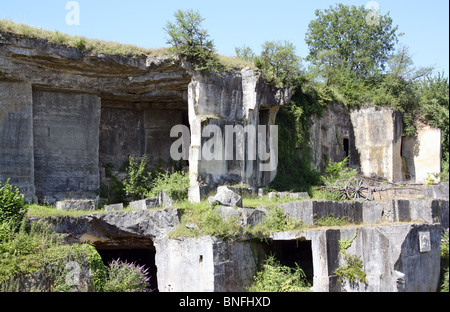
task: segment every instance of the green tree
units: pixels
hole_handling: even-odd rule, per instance
[[[254,61],[255,55],[254,53],[250,47],[243,45],[245,46],[235,48],[236,57],[245,61],[255,62]]]
[[[368,23],[367,18],[371,12],[363,7],[349,6],[339,4],[323,11],[319,10],[315,11],[316,19],[310,22],[306,35],[306,42],[309,47],[309,54],[306,59],[317,66],[321,75],[325,80],[332,79],[335,72],[342,69],[349,72],[353,72],[358,78],[369,78],[379,71],[385,69],[386,63],[392,53],[397,42],[397,26],[392,26],[392,19],[387,15],[380,15],[376,23]]]
[[[214,44],[210,38],[206,30],[202,28],[202,23],[204,20],[198,11],[189,10],[187,11],[179,10],[175,12],[174,16],[176,20],[175,23],[169,22],[168,21],[164,29],[170,37],[167,42],[171,46],[170,50],[181,59],[184,60],[193,65],[193,69],[199,71],[218,71],[219,63]]]
[[[278,42],[267,41],[262,46],[262,50],[261,55],[253,58],[256,66],[261,70],[262,74],[266,81],[276,87],[292,87],[295,77],[298,76],[301,71],[301,60],[295,53],[295,47],[290,41],[276,41]],[[244,50],[246,55],[250,55],[250,52]]]

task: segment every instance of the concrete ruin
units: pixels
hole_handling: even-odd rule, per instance
[[[372,107],[349,111],[340,104],[334,104],[329,106],[321,118],[313,118],[310,132],[311,142],[311,158],[315,167],[321,169],[325,167],[324,154],[333,162],[340,162],[349,156],[349,167],[359,169],[363,175],[382,179],[391,182],[425,183],[427,178],[441,172],[440,162],[441,158],[441,130],[429,126],[418,124],[416,136],[406,136],[403,131],[402,114],[389,108],[378,108]]]
[[[276,232],[261,240],[245,236],[227,239],[210,236],[170,238],[169,233],[180,224],[180,211],[176,208],[94,214],[77,217],[53,217],[48,220],[54,224],[56,232],[66,235],[65,240],[74,243],[89,242],[95,246],[104,259],[111,259],[119,256],[123,259],[140,259],[141,263],[149,266],[152,277],[152,288],[162,292],[233,292],[244,291],[251,283],[260,263],[268,253],[273,254],[285,265],[294,267],[297,262],[310,276],[314,292],[326,292],[356,291],[365,292],[433,292],[437,290],[439,279],[441,231],[449,226],[448,219],[449,207],[448,200],[395,200],[368,202],[337,202],[302,200],[278,205],[288,216],[311,226],[322,216],[348,217],[353,224],[339,228],[313,227],[300,231]],[[339,281],[335,272],[343,263],[338,242],[355,236],[348,252],[362,260],[366,281],[353,283]],[[265,207],[254,209],[246,208],[264,214]],[[261,217],[253,226],[262,221]]]
[[[177,137],[171,137],[171,128],[176,125],[185,125],[190,131],[189,158],[183,160],[183,165],[189,169],[191,180],[190,198],[197,202],[218,184],[242,182],[253,185],[267,185],[276,176],[276,170],[263,172],[258,169],[259,160],[241,160],[231,161],[202,159],[200,148],[206,139],[201,133],[210,123],[217,126],[224,132],[225,125],[253,126],[274,124],[279,106],[289,103],[291,92],[286,89],[273,90],[256,72],[248,68],[218,75],[200,75],[176,63],[168,57],[139,57],[131,58],[107,55],[86,55],[73,48],[51,44],[43,40],[22,38],[11,34],[2,40],[0,47],[0,180],[10,179],[11,183],[19,187],[29,200],[53,203],[59,200],[93,198],[98,190],[106,169],[119,169],[132,156],[139,157],[146,156],[151,165],[161,164],[168,167],[174,162],[170,156],[170,149]],[[271,145],[271,132],[264,139]]]
[[[127,57],[84,54],[73,48],[51,44],[44,40],[24,38],[12,34],[0,40],[0,181],[8,180],[20,188],[28,200],[52,203],[75,199],[95,199],[106,169],[122,167],[130,155],[146,158],[152,166],[165,161],[167,166],[171,165],[170,148],[177,139],[169,134],[173,126],[182,125],[189,129],[189,157],[181,162],[190,174],[189,198],[196,203],[219,185],[243,182],[251,186],[268,185],[276,175],[276,168],[262,172],[258,166],[267,162],[261,159],[205,159],[200,157],[201,149],[208,137],[202,134],[208,126],[215,126],[224,135],[227,126],[233,126],[242,135],[248,126],[274,126],[278,109],[290,101],[290,90],[272,89],[257,72],[247,68],[217,75],[204,75],[196,73],[166,57],[158,56]],[[297,262],[312,272],[313,291],[433,291],[437,290],[441,226],[448,226],[448,199],[403,201],[397,200],[343,203],[304,200],[280,205],[287,215],[312,226],[317,216],[349,216],[354,224],[344,228],[315,228],[298,232],[275,233],[266,238],[268,244],[246,237],[227,240],[209,236],[171,239],[168,234],[180,223],[180,211],[175,208],[91,214],[75,218],[65,217],[50,218],[57,232],[65,234],[70,242],[89,242],[95,246],[105,261],[113,258],[144,259],[154,277],[152,287],[162,291],[243,291],[250,284],[258,266],[258,259],[262,259],[268,250],[273,251],[282,262],[289,264]],[[350,112],[337,105],[332,105],[322,118],[315,121],[311,129],[312,159],[319,168],[325,154],[333,161],[341,161],[349,155],[351,167],[360,169],[364,175],[381,177],[389,181],[402,181],[406,179],[422,182],[428,174],[441,171],[436,164],[440,163],[440,132],[434,129],[420,128],[417,137],[403,137],[400,113],[387,109],[368,108]],[[362,259],[367,277],[367,283],[341,284],[334,273],[343,261],[339,253],[339,241],[352,237],[356,232],[356,238],[348,251]],[[263,142],[270,150],[273,146],[276,135],[268,130],[264,136],[257,136],[256,144]],[[258,215],[251,222],[260,222],[265,210],[244,208],[246,213]],[[234,149],[247,153],[243,144],[234,144]]]

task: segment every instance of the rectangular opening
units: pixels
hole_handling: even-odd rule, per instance
[[[350,154],[349,144],[349,140],[348,138],[344,138],[343,141],[343,146],[345,154],[345,157],[348,157]]]
[[[291,268],[296,268],[296,263],[304,271],[309,283],[313,286],[313,276],[314,278],[313,267],[312,242],[309,240],[274,240],[271,244],[272,251],[276,259],[280,261],[281,264],[287,266]]]
[[[148,277],[150,277],[148,289],[155,292],[158,292],[157,272],[155,261],[156,250],[152,243],[146,244],[139,244],[135,246],[125,242],[122,244],[117,244],[113,246],[97,246],[96,248],[102,259],[104,264],[107,266],[114,260],[118,260],[129,263],[134,263],[140,266],[143,266],[148,269]]]

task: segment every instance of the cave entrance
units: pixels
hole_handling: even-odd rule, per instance
[[[137,243],[121,242],[112,244],[110,243],[102,245],[97,245],[96,248],[102,259],[105,265],[109,265],[114,260],[120,259],[122,262],[135,263],[140,266],[145,266],[148,270],[148,275],[150,279],[148,288],[154,292],[158,292],[157,275],[157,268],[155,262],[156,249],[151,241]]]
[[[296,263],[303,270],[309,283],[313,286],[313,279],[314,275],[313,268],[312,242],[309,240],[299,239],[301,240],[274,240],[271,244],[271,248],[275,258],[280,261],[281,264],[287,266],[291,268],[296,268]]]

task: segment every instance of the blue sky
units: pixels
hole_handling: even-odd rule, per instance
[[[147,48],[165,47],[167,37],[163,29],[167,21],[173,20],[173,13],[178,9],[197,9],[205,19],[203,24],[214,41],[219,54],[233,56],[235,47],[246,45],[259,53],[262,42],[276,40],[290,40],[297,48],[297,54],[305,58],[309,51],[304,40],[308,24],[312,20],[316,9],[325,9],[337,3],[365,5],[370,1],[344,0],[339,1],[323,0],[310,1],[300,0],[255,1],[251,0],[222,0],[218,1],[190,0],[77,0],[80,7],[80,24],[71,26],[66,24],[66,16],[70,11],[66,9],[67,0],[0,0],[0,18],[10,19],[16,22],[50,30],[56,30],[70,34],[111,41],[133,44]],[[444,71],[447,77],[449,72],[449,0],[377,0],[382,14],[390,13],[395,25],[399,25],[399,32],[406,33],[399,42],[408,47],[416,66],[435,66],[436,71]]]

